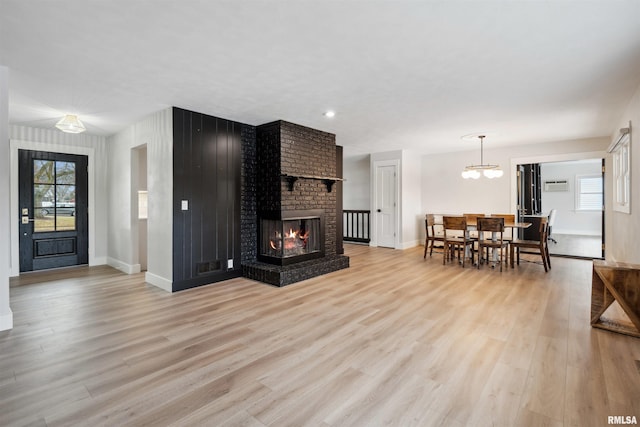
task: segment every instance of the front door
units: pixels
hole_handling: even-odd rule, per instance
[[[376,184],[377,200],[376,217],[377,245],[383,247],[395,248],[396,212],[396,165],[382,165],[376,167]]]
[[[20,271],[23,272],[83,264],[88,264],[88,183],[87,156],[25,150],[19,150],[19,211]]]

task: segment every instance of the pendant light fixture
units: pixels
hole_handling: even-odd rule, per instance
[[[77,134],[86,131],[86,129],[83,124],[76,115],[66,114],[61,120],[57,122],[56,127],[63,132]]]
[[[481,176],[481,172],[485,177],[490,179],[494,178],[498,178],[503,176],[503,172],[498,165],[484,164],[483,155],[483,142],[486,135],[475,135],[480,139],[481,149],[481,159],[480,164],[476,165],[467,165],[460,175],[465,179],[477,179]],[[467,137],[463,137],[463,139],[467,139]]]

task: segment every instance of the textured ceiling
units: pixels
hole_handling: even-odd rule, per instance
[[[485,148],[611,135],[640,80],[640,0],[472,1],[142,1],[138,0],[80,1],[0,0],[0,63],[10,69],[10,123],[49,128],[66,112],[77,113],[92,134],[111,135],[150,113],[172,105],[255,125],[281,119],[334,133],[347,154],[406,149],[427,153],[470,149],[460,136],[486,130],[497,134],[485,141]],[[333,120],[322,116],[328,108],[337,111]]]

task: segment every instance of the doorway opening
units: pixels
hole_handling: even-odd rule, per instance
[[[148,214],[147,167],[147,144],[132,149],[132,169],[131,173],[132,179],[132,192],[134,196],[134,201],[132,204],[132,210],[134,214],[132,219],[133,243],[133,247],[137,249],[137,263],[140,267],[140,271],[147,271],[147,248],[148,228],[147,224]],[[137,227],[137,232],[134,231]]]
[[[604,160],[600,158],[578,160],[556,161],[517,165],[518,216],[521,221],[535,221],[536,217],[545,216],[549,218],[550,232],[548,244],[551,255],[590,259],[600,259],[605,257],[604,234]],[[530,239],[538,236],[522,236]]]

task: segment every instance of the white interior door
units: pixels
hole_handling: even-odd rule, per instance
[[[377,245],[384,247],[395,248],[396,212],[396,165],[381,165],[376,168],[376,199],[377,205],[375,214],[376,216],[376,227]]]

